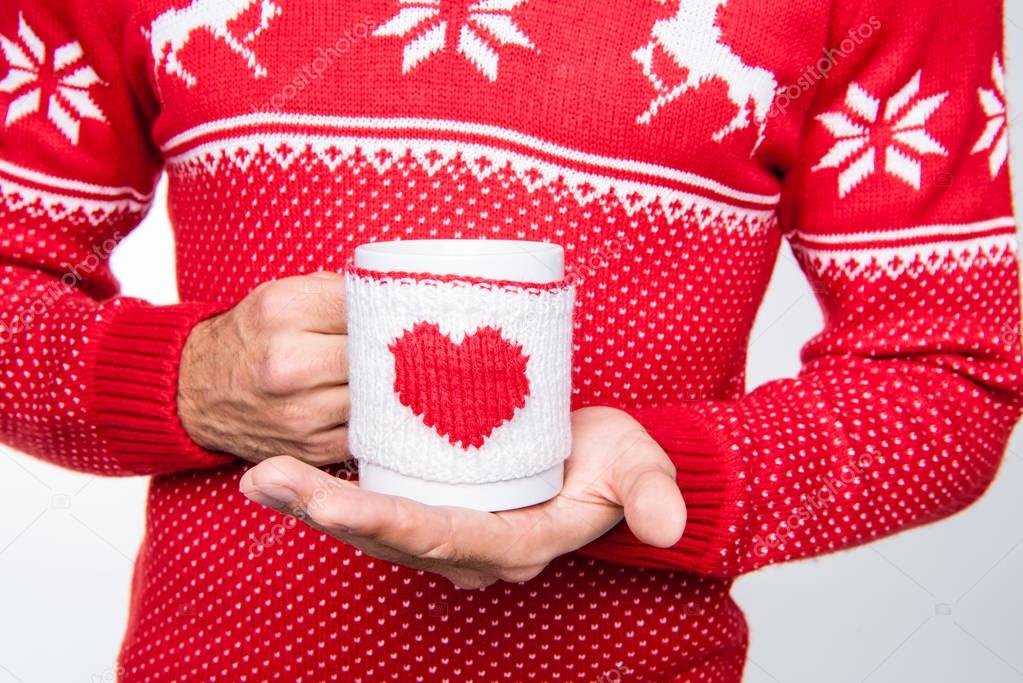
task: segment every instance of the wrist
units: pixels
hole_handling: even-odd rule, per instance
[[[95,343],[94,374],[89,384],[88,402],[96,413],[97,423],[108,449],[116,453],[121,462],[145,462],[148,470],[155,473],[224,464],[224,456],[204,450],[191,439],[180,420],[176,402],[180,363],[186,337],[199,322],[216,313],[217,307],[208,304],[188,303],[158,307],[129,301],[122,303]]]
[[[176,395],[176,411],[183,429],[197,445],[210,450],[221,450],[221,446],[209,425],[211,393],[216,389],[217,380],[210,376],[210,366],[217,364],[215,350],[218,345],[217,338],[221,336],[218,332],[223,315],[198,322],[190,331],[181,352]]]

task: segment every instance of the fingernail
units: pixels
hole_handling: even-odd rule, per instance
[[[275,508],[290,507],[294,505],[298,500],[297,494],[289,488],[276,486],[269,487],[255,488],[244,493],[249,499],[262,505]]]

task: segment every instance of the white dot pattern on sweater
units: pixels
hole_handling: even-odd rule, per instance
[[[860,303],[807,348],[808,375],[775,384],[737,404],[742,346],[753,319],[732,314],[762,294],[780,236],[771,222],[707,224],[695,204],[667,219],[662,197],[637,207],[613,192],[581,198],[552,182],[525,189],[522,174],[507,166],[479,178],[457,154],[430,175],[410,153],[376,165],[356,156],[331,176],[312,152],[285,155],[252,149],[243,171],[229,161],[175,166],[170,200],[179,230],[183,298],[231,302],[263,280],[306,271],[310,264],[346,264],[356,241],[397,236],[528,237],[560,241],[569,253],[580,295],[576,334],[576,403],[636,406],[668,402],[680,385],[727,402],[701,404],[704,418],[760,440],[745,458],[733,526],[757,525],[722,550],[725,573],[847,545],[849,531],[864,540],[960,507],[981,489],[960,493],[964,482],[985,482],[996,462],[971,458],[962,443],[992,454],[1016,414],[965,380],[951,380],[959,396],[928,396],[928,371],[915,364],[862,360],[858,374],[840,357],[882,347],[891,355],[912,353],[923,344],[965,345],[980,330],[1011,324],[1016,314],[1010,294],[1015,286],[1012,253],[1003,246],[947,253],[939,266],[908,265],[859,278]],[[662,680],[677,664],[713,651],[717,655],[686,673],[687,680],[735,680],[745,652],[740,614],[727,598],[727,581],[618,566],[574,556],[557,561],[537,582],[476,593],[455,591],[436,578],[378,563],[305,528],[282,526],[281,519],[238,498],[238,468],[164,477],[153,483],[147,545],[123,663],[128,680],[177,680],[187,675],[222,680],[282,680],[404,680],[421,661],[431,676],[464,680],[596,680],[607,671],[631,671],[637,679]],[[65,453],[68,465],[116,472],[82,445],[96,442],[74,401],[75,391],[30,386],[20,395],[5,384],[10,416],[31,410],[41,426],[23,437],[26,450]],[[823,302],[833,311],[845,305],[850,278],[864,272],[801,247],[796,252],[813,277]],[[40,359],[62,339],[67,352],[51,358],[75,358],[77,321],[72,306],[61,309],[64,317],[42,319],[16,342],[30,346],[57,327]],[[1001,365],[949,355],[933,364],[1000,386],[1016,381]],[[26,300],[37,295],[49,280],[9,265],[4,285],[27,289]],[[100,241],[133,215],[89,221],[79,213],[79,234]],[[47,256],[55,267],[89,257],[89,241],[59,243]],[[442,211],[460,214],[478,235],[409,219]],[[797,515],[815,513],[826,490],[827,517],[843,530],[803,524]],[[958,327],[932,317],[929,330],[916,325],[921,310],[955,310]],[[19,215],[37,231],[54,211],[37,202]],[[10,254],[37,262],[40,241],[3,244]],[[888,312],[871,305],[893,287],[903,290]],[[517,205],[530,196],[532,218],[523,234]],[[590,225],[586,239],[558,231],[561,224]],[[782,409],[774,397],[782,390],[792,405]],[[719,281],[695,292],[686,282]],[[650,273],[677,273],[652,283]],[[698,628],[679,626],[699,615]],[[84,304],[79,315],[97,315]],[[934,285],[948,277],[954,287]]]
[[[126,473],[118,463],[109,460],[82,401],[90,370],[87,357],[90,331],[110,317],[110,311],[135,304],[119,298],[97,307],[91,299],[80,299],[73,288],[86,283],[96,295],[109,296],[118,288],[105,262],[117,241],[135,226],[147,206],[136,202],[92,202],[40,192],[15,183],[0,182],[0,212],[7,228],[0,235],[0,247],[5,259],[0,265],[0,289],[4,294],[4,317],[0,326],[0,356],[19,359],[16,367],[6,366],[0,378],[0,430],[9,444],[30,453],[53,453],[52,460],[59,465],[111,475]]]
[[[746,624],[728,594],[731,576],[766,564],[819,554],[947,515],[972,501],[990,481],[1021,403],[1018,286],[1008,184],[997,130],[1000,104],[983,90],[999,87],[998,10],[948,2],[764,3],[741,0],[633,5],[530,0],[482,19],[514,45],[483,38],[459,50],[437,27],[466,17],[460,2],[400,10],[395,3],[341,3],[253,2],[219,31],[203,30],[210,15],[154,5],[15,2],[0,10],[0,33],[36,58],[51,46],[78,44],[105,84],[90,83],[88,95],[106,119],[54,122],[33,100],[30,57],[5,48],[5,125],[0,131],[0,289],[6,318],[0,341],[0,432],[7,441],[60,464],[105,474],[155,474],[121,664],[123,681],[693,681],[737,683],[745,659]],[[579,294],[575,320],[574,405],[608,404],[629,409],[671,454],[689,510],[686,536],[669,550],[643,547],[623,526],[525,584],[457,592],[437,578],[383,563],[246,501],[236,490],[244,466],[200,452],[178,426],[173,404],[177,353],[194,320],[236,301],[266,279],[344,266],[359,242],[407,237],[546,239],[564,245]],[[825,310],[825,328],[806,348],[801,376],[745,393],[743,374],[748,335],[783,237],[788,237]],[[136,223],[149,199],[138,194],[156,163],[152,136],[168,158],[182,304],[162,309],[115,297],[102,246]],[[280,117],[269,108],[326,30],[355,23],[382,26],[395,34],[348,42],[340,67],[316,87],[296,89]],[[862,47],[808,91],[768,112],[776,86],[797,82],[825,42],[858,25],[873,30]],[[240,60],[224,35],[258,20]],[[52,287],[79,264],[90,264],[76,289]],[[79,122],[82,134],[71,151],[66,133]],[[180,40],[160,50],[168,30]]]
[[[581,297],[576,324],[575,404],[610,403],[627,407],[669,402],[680,385],[723,402],[700,402],[702,416],[723,429],[760,438],[742,464],[733,527],[756,526],[722,550],[722,571],[729,573],[848,544],[847,528],[864,540],[963,505],[962,481],[985,481],[995,462],[967,460],[963,430],[976,419],[992,427],[969,432],[990,453],[1015,415],[963,379],[954,404],[977,413],[951,420],[926,392],[927,370],[863,360],[858,375],[836,357],[882,343],[893,354],[907,353],[951,329],[939,320],[927,331],[913,326],[916,310],[977,310],[978,320],[1013,321],[1011,298],[997,296],[991,309],[982,294],[1013,289],[1012,253],[1004,248],[946,254],[942,267],[907,264],[899,271],[879,269],[859,284],[864,303],[876,300],[893,286],[906,290],[880,320],[877,308],[861,304],[807,348],[808,375],[755,392],[739,405],[733,402],[741,393],[742,344],[753,320],[733,313],[762,295],[781,234],[771,222],[702,222],[698,203],[667,217],[662,196],[631,205],[614,192],[580,197],[555,182],[524,189],[524,175],[507,166],[480,178],[457,153],[429,174],[411,153],[377,165],[355,154],[332,176],[312,151],[285,154],[249,149],[243,170],[226,158],[172,167],[171,203],[179,231],[182,296],[191,300],[235,301],[261,281],[309,270],[309,263],[343,265],[357,241],[397,236],[530,237],[564,244]],[[597,680],[607,672],[630,671],[636,680],[663,680],[682,662],[717,653],[686,671],[684,680],[733,681],[741,670],[745,636],[740,613],[727,597],[728,581],[619,566],[580,557],[561,558],[535,582],[477,592],[455,591],[437,578],[380,563],[240,499],[236,488],[242,467],[159,478],[152,488],[147,545],[123,663],[127,680],[173,680],[196,675],[212,680],[404,680],[420,666],[441,680]],[[864,271],[798,246],[796,253],[813,277],[824,304],[840,310],[851,278]],[[476,235],[409,219],[439,213],[444,205],[480,232]],[[91,467],[89,455],[66,437],[25,447],[65,450],[72,466]],[[954,356],[935,362],[997,384],[1015,378],[983,374],[983,363]],[[811,515],[826,490],[828,518],[842,525],[842,533],[794,518],[803,508]],[[954,278],[958,301],[945,301],[933,278]],[[523,195],[531,197],[533,219],[522,234],[518,205]],[[88,255],[82,245],[56,253],[56,263]],[[592,227],[584,237],[558,231],[563,223]],[[903,429],[906,422],[929,426],[918,436]],[[694,290],[685,283],[716,280],[721,284]],[[904,491],[920,489],[920,499],[909,505]],[[774,398],[781,390],[792,404],[784,409]],[[949,345],[965,344],[968,326]],[[675,272],[652,284],[650,273]],[[97,238],[115,225],[100,221]],[[929,278],[899,276],[909,270]],[[886,323],[893,314],[903,328]]]
[[[683,663],[716,652],[689,672],[690,680],[735,680],[742,666],[744,639],[741,615],[727,597],[727,582],[648,570],[637,571],[574,556],[559,560],[537,580],[523,586],[501,586],[479,593],[454,590],[440,579],[376,562],[310,530],[290,527],[280,541],[252,556],[253,543],[280,529],[281,518],[238,500],[235,487],[242,468],[161,478],[153,487],[149,528],[151,557],[144,558],[139,622],[132,626],[124,663],[130,675],[172,680],[194,647],[218,647],[206,634],[217,633],[228,644],[234,614],[243,619],[244,652],[220,654],[226,668],[216,670],[212,652],[203,656],[203,677],[230,680],[231,667],[262,656],[257,643],[273,634],[273,651],[286,659],[271,663],[267,680],[405,680],[425,659],[428,680],[593,681],[608,672],[629,671],[634,680],[663,680]],[[700,214],[714,210],[691,203],[667,222],[661,196],[630,208],[613,191],[582,200],[557,181],[525,189],[522,175],[506,165],[480,180],[457,153],[431,175],[407,152],[385,165],[356,154],[331,172],[312,151],[229,147],[244,163],[244,171],[223,157],[173,165],[170,201],[179,232],[182,296],[186,299],[232,301],[263,280],[306,271],[311,263],[337,268],[348,262],[355,244],[368,240],[433,236],[552,239],[564,245],[581,300],[576,323],[575,404],[667,402],[680,385],[731,399],[741,390],[742,356],[734,353],[752,324],[752,315],[723,322],[719,316],[763,295],[779,236],[771,221],[738,216],[714,225]],[[417,220],[441,212],[456,212],[475,232]],[[723,285],[696,292],[685,286],[695,278],[719,278]],[[592,230],[569,235],[561,226],[588,225]],[[201,613],[178,614],[178,605],[195,605]],[[283,635],[272,628],[279,618],[289,624]],[[531,204],[528,221],[522,221],[522,200]],[[715,258],[722,248],[732,255],[727,261]],[[667,273],[655,283],[648,279],[653,272]]]
[[[212,681],[399,681],[416,680],[513,681],[592,681],[610,670],[632,671],[638,680],[664,680],[679,663],[709,650],[725,649],[713,661],[728,671],[705,670],[696,680],[730,680],[741,670],[745,641],[731,639],[742,632],[742,618],[720,581],[610,565],[597,560],[568,557],[555,562],[538,580],[520,585],[501,584],[485,591],[460,591],[442,579],[374,560],[332,539],[239,498],[235,488],[241,467],[214,474],[196,473],[162,478],[155,483],[147,532],[152,535],[139,569],[144,581],[123,664],[128,680],[179,680],[193,676]]]
[[[205,149],[172,166],[171,207],[179,222],[180,261],[196,264],[182,274],[181,295],[202,300],[234,300],[263,280],[303,271],[311,265],[343,269],[357,244],[376,240],[440,237],[551,240],[565,247],[568,275],[579,284],[574,389],[578,405],[677,402],[680,385],[695,396],[733,397],[743,390],[744,354],[734,352],[750,329],[755,311],[745,304],[760,299],[768,281],[779,239],[775,220],[767,213],[718,208],[647,186],[648,196],[639,196],[585,175],[570,186],[567,170],[537,162],[520,169],[494,149],[496,159],[458,154],[457,146],[436,142],[436,156],[363,143],[347,158],[339,151],[354,143],[343,139],[321,151],[293,140],[269,146],[229,143],[219,150]],[[692,287],[694,281],[722,283],[720,287]],[[448,161],[424,167],[422,156]]]

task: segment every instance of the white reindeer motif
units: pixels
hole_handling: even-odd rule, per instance
[[[165,63],[166,73],[179,76],[190,88],[197,83],[195,76],[186,69],[180,60],[180,53],[196,31],[205,29],[215,38],[222,41],[236,54],[243,58],[256,79],[267,76],[267,70],[259,63],[255,54],[247,45],[269,27],[271,21],[281,13],[281,8],[271,0],[261,0],[261,10],[260,25],[240,40],[230,29],[229,25],[253,6],[257,0],[193,0],[190,5],[181,9],[171,9],[158,16],[144,34],[150,40],[156,72]]]
[[[727,4],[728,0],[672,0],[679,3],[678,13],[673,17],[657,21],[652,30],[652,41],[633,52],[633,57],[642,66],[643,72],[658,93],[646,111],[637,118],[638,124],[648,124],[663,107],[703,84],[720,78],[727,85],[729,98],[739,110],[734,119],[712,136],[719,143],[731,133],[749,127],[751,110],[759,127],[754,153],[763,142],[769,114],[778,86],[775,75],[766,69],[747,65],[722,39],[722,32],[716,23],[719,10]],[[673,85],[666,84],[655,71],[654,62],[655,50],[660,46],[685,73],[683,82]]]

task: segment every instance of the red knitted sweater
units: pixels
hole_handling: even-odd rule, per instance
[[[372,0],[328,3],[303,0],[5,0],[0,18],[0,434],[15,447],[65,466],[106,475],[154,475],[120,666],[123,681],[738,681],[747,644],[743,617],[728,595],[732,577],[766,564],[833,551],[943,517],[972,502],[991,481],[1022,402],[1018,286],[1008,168],[1000,3],[941,0],[629,0]],[[611,405],[631,411],[672,456],[690,512],[685,537],[667,551],[643,547],[622,527],[579,553],[559,559],[535,581],[465,593],[433,577],[376,561],[248,502],[236,489],[245,463],[194,446],[175,416],[176,371],[182,344],[194,323],[231,306],[261,281],[344,265],[359,242],[407,237],[546,239],[563,245],[579,289],[575,330],[574,406]],[[804,348],[801,374],[745,392],[744,373],[748,335],[783,240],[788,241],[826,311],[824,329]],[[146,212],[160,170],[168,172],[181,304],[162,308],[119,296],[106,257]]]

